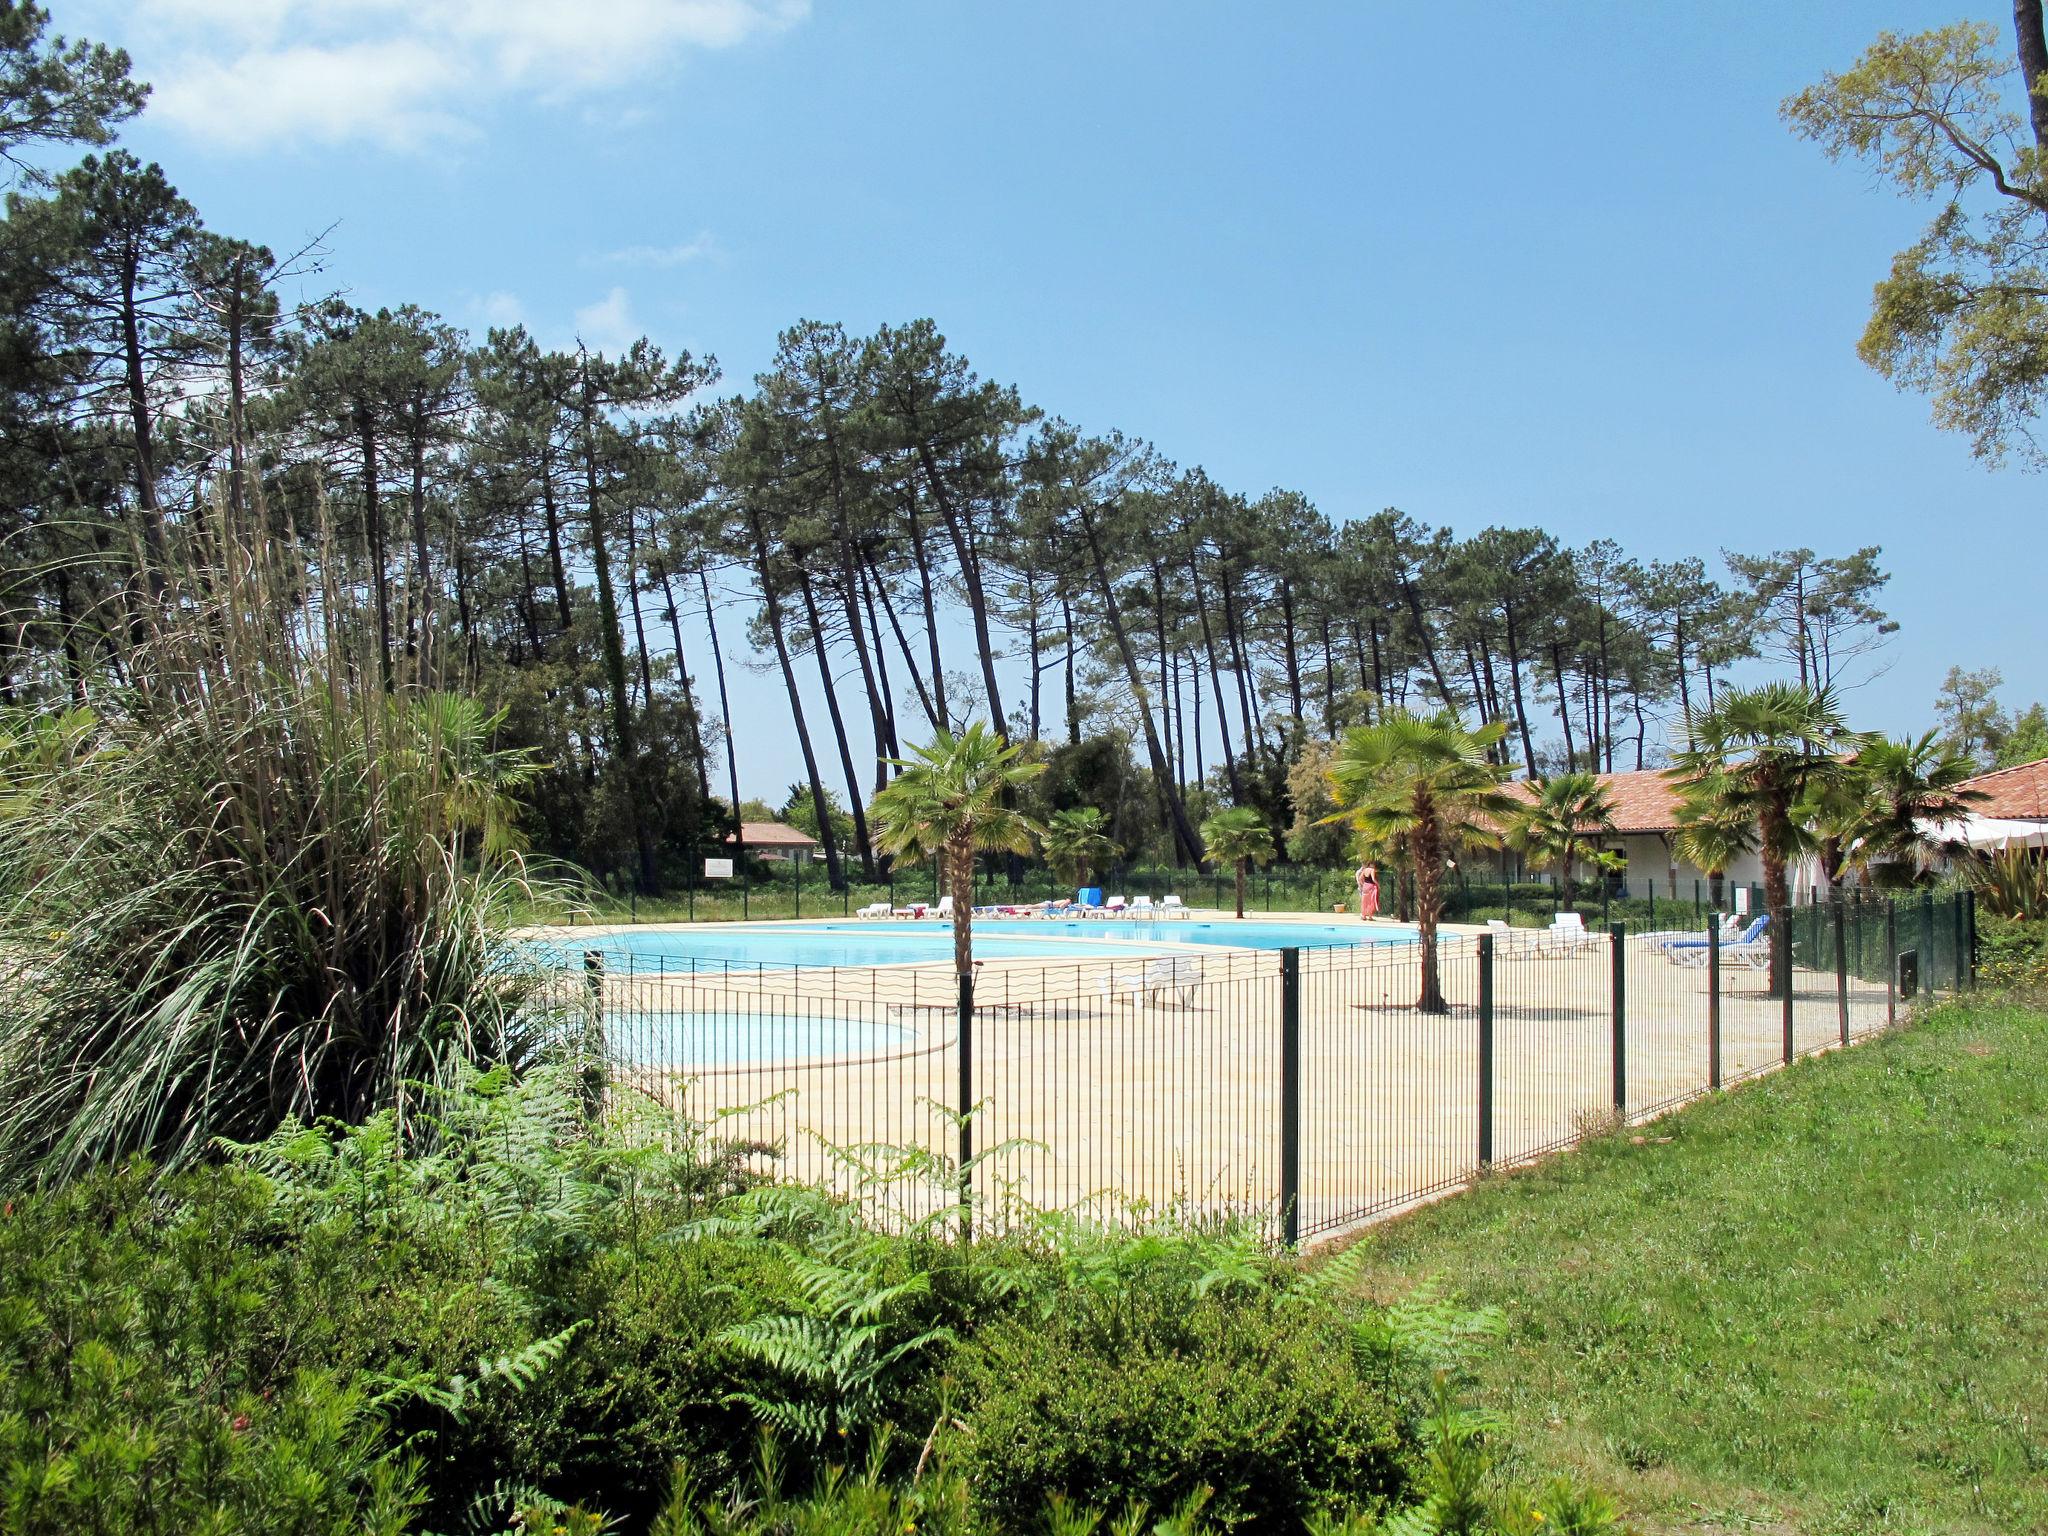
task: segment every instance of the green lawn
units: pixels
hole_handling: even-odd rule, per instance
[[[1386,1298],[1435,1275],[1473,1300],[1502,1303],[1514,1319],[1507,1347],[1485,1370],[1481,1397],[1509,1418],[1510,1459],[1577,1467],[1614,1490],[1644,1531],[2048,1532],[2048,1015],[2006,1003],[1945,1007],[1916,1027],[1849,1052],[1811,1061],[1715,1100],[1481,1186],[1367,1235],[1369,1288]]]

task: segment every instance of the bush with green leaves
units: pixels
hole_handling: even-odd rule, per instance
[[[1451,1517],[1504,1510],[1479,1425],[1456,1408],[1463,1361],[1493,1335],[1494,1318],[1429,1295],[1395,1308],[1359,1307],[1344,1261],[1305,1272],[1240,1229],[1115,1231],[1051,1217],[975,1243],[953,1238],[950,1213],[881,1225],[820,1190],[760,1183],[715,1130],[615,1091],[598,1107],[573,1060],[524,1073],[468,1071],[356,1126],[291,1122],[207,1167],[105,1171],[18,1198],[0,1216],[0,1533],[73,1529],[91,1508],[104,1531],[365,1529],[722,1532],[1041,1532],[1299,1529],[1303,1520],[1439,1520],[1401,1530],[1492,1531]],[[865,1151],[879,1178],[949,1175]]]
[[[1355,1506],[1376,1510],[1399,1498],[1415,1462],[1397,1395],[1363,1369],[1343,1313],[1316,1295],[1224,1269],[1222,1280],[1198,1247],[1153,1241],[1151,1262],[1117,1265],[1112,1283],[1064,1288],[1036,1307],[986,1329],[958,1355],[962,1423],[950,1447],[979,1507],[996,1525],[1028,1526],[1053,1492],[1072,1502],[1169,1508],[1206,1487],[1219,1522],[1250,1530],[1297,1530],[1309,1514]]]
[[[0,1532],[350,1532],[408,1530],[423,1493],[417,1467],[385,1432],[371,1383],[359,1373],[317,1363],[288,1345],[274,1309],[281,1274],[297,1261],[263,1242],[267,1200],[257,1181],[233,1174],[204,1174],[163,1186],[139,1167],[12,1204],[0,1221]]]

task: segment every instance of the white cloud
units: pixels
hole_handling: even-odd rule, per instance
[[[509,329],[514,326],[523,326],[528,324],[524,305],[516,293],[500,289],[472,298],[467,305],[468,312],[485,327]]]
[[[410,149],[473,132],[478,116],[494,101],[515,95],[552,103],[603,93],[657,75],[685,51],[727,48],[793,26],[808,14],[809,0],[601,0],[580,5],[557,0],[134,0],[117,31],[138,60],[138,73],[156,84],[150,111],[196,137],[234,148],[253,149],[306,140],[322,143],[364,141]]]
[[[637,244],[609,252],[599,259],[608,264],[661,268],[671,268],[702,259],[721,257],[723,252],[710,232],[701,232],[691,240],[667,246]]]
[[[604,298],[575,311],[576,338],[590,349],[615,355],[624,351],[645,332],[633,318],[628,291],[620,286],[613,286]]]

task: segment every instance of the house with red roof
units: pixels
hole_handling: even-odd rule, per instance
[[[1705,885],[1709,875],[1677,857],[1674,846],[1681,797],[1677,783],[1660,769],[1596,774],[1613,807],[1613,831],[1603,838],[1604,847],[1623,856],[1630,890],[1643,895],[1648,883],[1655,881],[1659,896],[1691,899],[1695,881]],[[1737,860],[1723,875],[1736,886],[1761,882],[1762,864],[1753,852]],[[1533,783],[1525,779],[1505,785],[1507,792],[1522,799],[1534,799]],[[1513,874],[1515,857],[1511,851],[1503,854],[1503,875]]]
[[[820,846],[817,840],[799,829],[780,822],[742,821],[737,838],[729,833],[724,841],[729,848],[736,843],[743,852],[756,858],[776,862],[808,862]]]
[[[1968,780],[1963,788],[1984,796],[1970,807],[1977,816],[1995,820],[2034,821],[2048,824],[2048,757],[2028,763],[1991,771]]]

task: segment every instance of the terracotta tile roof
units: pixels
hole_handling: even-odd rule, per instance
[[[1670,832],[1678,825],[1679,792],[1676,784],[1660,769],[1595,775],[1612,802],[1615,834]],[[1534,799],[1534,790],[1530,780],[1517,780],[1505,786],[1507,792],[1523,799]]]
[[[795,827],[777,822],[743,821],[740,830],[739,839],[743,847],[762,848],[801,848],[818,846],[816,840]],[[726,840],[729,844],[733,839],[729,834]]]
[[[1964,787],[1984,794],[1986,798],[1969,805],[1973,814],[1987,818],[2048,820],[2048,757],[2028,763],[1990,772],[1968,780]]]

